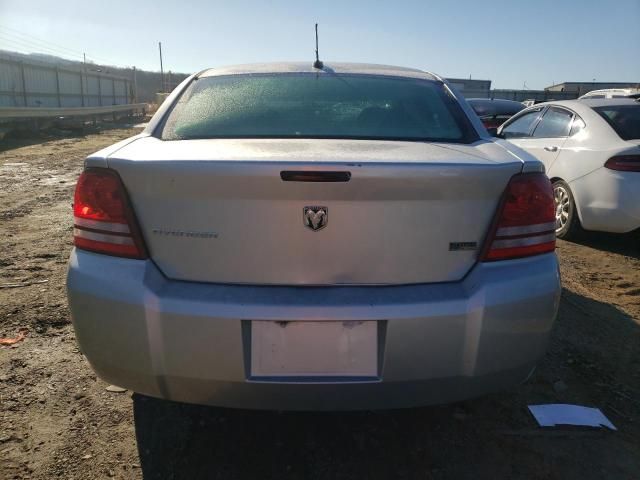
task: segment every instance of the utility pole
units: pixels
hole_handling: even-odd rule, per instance
[[[159,54],[160,58],[161,76],[161,92],[163,92],[165,91],[164,80],[163,68],[162,49],[161,42],[159,42]]]
[[[82,106],[85,107],[85,78],[87,73],[86,70],[86,55],[87,54],[83,53],[83,67],[80,73],[81,100]]]
[[[133,103],[137,103],[137,73],[136,68],[137,67],[133,66]]]

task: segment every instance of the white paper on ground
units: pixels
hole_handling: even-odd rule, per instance
[[[528,405],[528,407],[540,426],[545,427],[559,425],[568,425],[598,427],[604,426],[616,431],[616,428],[599,409],[575,405],[565,404]]]

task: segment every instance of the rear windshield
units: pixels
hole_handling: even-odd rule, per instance
[[[603,117],[623,140],[629,140],[640,139],[640,104],[636,105],[617,105],[598,107],[593,108],[599,115]]]
[[[216,138],[327,138],[380,139],[471,143],[478,137],[460,106],[440,82],[416,79],[365,75],[341,75],[322,73],[295,74],[239,75],[202,78],[194,81],[182,95],[168,116],[162,129],[161,138],[167,140]]]

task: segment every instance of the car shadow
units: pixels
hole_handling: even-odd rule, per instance
[[[599,232],[583,232],[579,238],[570,242],[590,247],[595,249],[619,254],[638,259],[640,259],[640,231],[623,234],[619,234]]]
[[[80,126],[76,124],[68,125],[55,125],[39,130],[29,129],[25,127],[17,128],[10,131],[5,137],[0,140],[0,152],[4,152],[23,147],[42,144],[51,141],[66,139],[81,139],[91,134],[95,134],[105,131],[120,129],[132,129],[139,125],[145,120],[140,117],[130,119],[114,121],[104,121],[94,126],[89,123],[86,123]]]
[[[239,410],[174,403],[137,394],[133,396],[134,420],[143,479],[378,479],[448,478],[465,479],[488,478],[544,478],[591,479],[608,477],[631,478],[640,470],[640,458],[631,454],[640,435],[640,427],[632,418],[639,418],[640,378],[635,374],[640,366],[640,326],[617,308],[565,289],[549,350],[532,379],[508,391],[454,404],[392,411],[333,413],[300,413]],[[571,403],[600,407],[619,429],[617,433],[598,429],[555,428],[541,430],[527,411],[527,405],[536,403]],[[560,378],[567,388],[555,388]]]

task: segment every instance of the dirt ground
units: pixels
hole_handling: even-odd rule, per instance
[[[232,410],[177,404],[132,394],[105,391],[106,383],[97,379],[75,344],[64,291],[66,264],[71,245],[72,227],[71,203],[74,184],[86,155],[137,132],[132,128],[112,128],[73,138],[6,140],[0,146],[0,337],[15,337],[22,328],[27,330],[26,339],[12,346],[0,347],[0,478],[67,479],[124,478],[306,479],[431,478],[640,479],[640,240],[631,236],[590,235],[580,243],[558,242],[564,288],[560,311],[548,353],[529,382],[512,390],[456,404],[398,411],[349,413],[287,413]],[[573,403],[601,408],[618,429],[538,428],[526,408],[529,403]]]

